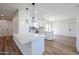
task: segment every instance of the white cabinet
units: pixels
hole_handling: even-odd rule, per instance
[[[32,54],[35,55],[42,55],[44,51],[44,39],[45,38],[41,37],[36,40],[32,41]]]
[[[29,34],[25,33],[27,34],[20,33],[22,34],[17,34],[13,36],[15,42],[18,47],[21,51],[23,55],[42,55],[44,51],[44,36],[42,35]]]

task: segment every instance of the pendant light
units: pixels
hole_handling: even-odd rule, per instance
[[[27,12],[27,16],[26,23],[29,21],[28,18],[28,8],[26,8]]]
[[[35,22],[35,14],[34,16],[35,10],[34,9],[35,7],[35,3],[32,3],[33,9],[33,13],[32,22]]]

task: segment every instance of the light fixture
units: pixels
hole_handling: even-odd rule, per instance
[[[29,21],[28,18],[28,8],[26,8],[27,12],[27,16],[26,23]]]
[[[4,14],[1,14],[1,17],[4,17]]]
[[[4,14],[1,14],[0,17],[1,15],[1,19],[4,19]]]
[[[34,11],[35,6],[35,3],[32,3],[33,7],[33,13],[32,22],[35,22],[35,14],[34,16],[35,10]]]

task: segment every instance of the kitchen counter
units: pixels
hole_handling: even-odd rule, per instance
[[[13,37],[14,40],[19,49],[21,50],[22,54],[27,55],[42,55],[44,51],[44,37],[46,37],[42,34],[28,33],[16,33],[18,34],[14,34]]]

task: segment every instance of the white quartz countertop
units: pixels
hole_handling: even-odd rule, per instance
[[[43,37],[44,39],[45,35],[41,34],[29,33],[17,33],[13,35],[17,40],[23,44],[31,42],[34,40],[38,40],[38,39]]]

